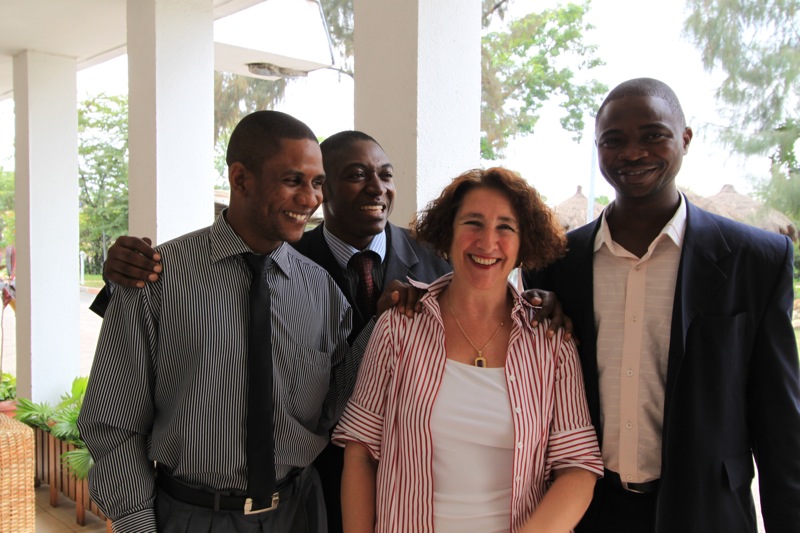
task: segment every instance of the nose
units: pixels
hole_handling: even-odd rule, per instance
[[[386,188],[383,182],[377,172],[370,172],[367,178],[366,185],[364,189],[368,194],[376,196],[380,196],[384,193]]]
[[[297,190],[295,196],[295,200],[298,205],[307,208],[316,209],[321,204],[323,197],[322,189],[314,186],[310,183],[306,183]]]
[[[477,245],[480,251],[487,253],[493,251],[498,240],[498,233],[493,227],[485,227],[478,233]]]
[[[647,150],[642,144],[635,142],[627,143],[619,153],[619,158],[624,160],[631,161],[635,161],[644,157],[648,154]]]

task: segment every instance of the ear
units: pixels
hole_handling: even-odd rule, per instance
[[[693,137],[693,132],[690,127],[686,127],[684,131],[682,136],[683,140],[683,150],[684,154],[688,153],[689,146]]]
[[[245,193],[247,186],[247,174],[248,172],[245,166],[239,162],[235,162],[228,167],[228,177],[231,190],[241,194]]]

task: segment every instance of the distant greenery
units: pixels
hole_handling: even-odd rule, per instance
[[[590,8],[590,1],[570,3],[528,14],[503,25],[493,24],[496,20],[503,20],[512,0],[482,0],[482,24],[485,34],[482,39],[481,156],[485,159],[501,158],[508,141],[516,135],[532,133],[539,118],[539,111],[546,101],[556,100],[562,110],[561,125],[579,141],[584,128],[584,116],[597,108],[608,87],[588,77],[593,69],[604,64],[603,60],[596,56],[597,46],[584,42],[584,34],[594,28],[583,19]],[[245,115],[255,110],[272,108],[284,98],[287,80],[266,81],[227,73],[215,73],[215,166],[220,176],[225,174],[224,151],[231,128]],[[354,76],[354,13],[353,0],[321,0],[334,51],[338,56],[335,69],[344,75]],[[503,26],[490,32],[489,27]]]
[[[0,249],[5,249],[6,246],[15,244],[15,181],[14,172],[6,170],[0,166]]]
[[[101,94],[89,98],[81,103],[78,110],[79,130],[79,195],[80,250],[86,253],[85,272],[100,274],[108,249],[117,237],[128,233],[128,96],[109,96]]]
[[[105,284],[101,274],[84,274],[84,281],[83,285],[87,287],[98,288],[102,288]]]
[[[798,115],[798,99],[800,95],[800,17],[800,0],[687,0],[686,33],[701,52],[705,69],[722,74],[716,96],[720,106],[722,121],[717,128],[718,139],[727,147],[742,155],[767,155],[771,162],[763,171],[757,191],[767,203],[800,224],[800,155],[796,152],[800,139],[800,119]]]

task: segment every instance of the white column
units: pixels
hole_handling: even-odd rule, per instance
[[[15,155],[17,282],[17,376],[20,396],[39,401],[57,401],[60,395],[68,391],[72,381],[79,373],[79,344],[78,169],[76,59],[25,50],[13,58],[13,67],[16,126]]]
[[[355,39],[354,46],[355,68],[355,127],[373,136],[381,143],[394,165],[397,194],[392,219],[398,225],[406,225],[417,211],[423,208],[453,178],[465,170],[480,165],[480,68],[481,0],[355,0]]]
[[[127,42],[129,73],[129,207],[129,232],[134,235],[151,237],[158,243],[210,224],[213,219],[213,21],[212,0],[127,0]]]

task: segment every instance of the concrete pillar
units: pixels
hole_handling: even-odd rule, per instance
[[[213,219],[213,10],[212,0],[127,0],[127,42],[129,73],[129,207],[129,232],[134,235],[151,237],[158,243],[210,224]]]
[[[404,227],[453,177],[480,164],[481,1],[475,0],[354,0],[355,117],[355,127],[372,135],[381,143],[394,165],[397,195],[391,221]]]
[[[78,168],[76,62],[74,58],[25,51],[13,58],[13,69],[16,125],[15,163],[17,268],[16,272],[17,294],[17,365],[18,395],[36,400],[56,402],[61,394],[68,391],[72,381],[79,373],[79,345]]]

